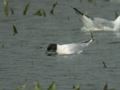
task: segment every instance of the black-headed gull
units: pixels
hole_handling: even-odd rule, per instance
[[[52,43],[48,45],[46,53],[48,54],[46,55],[57,55],[55,54],[61,55],[65,55],[74,54],[78,54],[82,53],[84,48],[88,46],[89,44],[93,42],[94,38],[93,40],[93,36],[91,32],[91,39],[87,41],[76,43],[64,44],[60,44]]]
[[[118,16],[115,20],[111,21],[113,20],[108,20],[103,18],[95,17],[96,18],[91,18],[80,11],[76,8],[73,8],[77,13],[81,15],[81,19],[82,21],[84,26],[82,28],[83,31],[115,31],[119,32],[120,28],[120,16]]]

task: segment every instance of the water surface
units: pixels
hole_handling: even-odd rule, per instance
[[[114,11],[119,11],[120,3],[114,3],[108,2],[101,0],[97,0],[96,4],[88,3],[87,0],[79,1],[81,0],[62,0],[58,1],[58,5],[55,10],[55,14],[51,15],[49,12],[51,8],[54,1],[46,0],[13,0],[9,1],[11,6],[15,11],[15,15],[10,15],[6,18],[3,13],[3,9],[2,0],[0,0],[0,42],[0,88],[6,90],[13,90],[18,86],[25,83],[32,86],[35,81],[40,81],[44,88],[47,88],[49,84],[54,80],[57,84],[58,89],[65,90],[71,90],[73,85],[79,83],[81,87],[81,90],[102,90],[105,83],[108,83],[109,88],[114,88],[119,89],[120,82],[119,78],[120,74],[120,42],[119,38],[116,38],[114,32],[97,32],[93,33],[95,40],[88,48],[86,48],[82,54],[75,55],[59,56],[46,56],[45,52],[47,45],[54,42],[59,43],[66,43],[79,42],[87,40],[91,37],[80,30],[82,24],[78,15],[76,15],[74,11],[70,6],[76,7],[84,12],[86,12],[92,17],[102,17],[108,19],[115,19]],[[40,8],[44,8],[47,14],[47,17],[42,17],[31,15]],[[30,8],[27,15],[23,17],[22,13],[24,6],[30,1]],[[19,33],[13,36],[12,25],[15,24]],[[108,68],[104,68],[102,63],[103,61],[106,63]]]

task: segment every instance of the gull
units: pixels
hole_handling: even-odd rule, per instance
[[[81,19],[83,23],[83,28],[82,26],[81,30],[86,32],[91,31],[115,31],[117,35],[119,33],[120,27],[120,16],[119,16],[114,20],[109,20],[102,18],[99,17],[91,18],[87,15],[86,15],[76,8],[72,8],[76,11],[76,13],[81,15]]]
[[[90,36],[91,34],[91,39],[83,42],[73,43],[66,44],[62,44],[52,43],[48,45],[46,52],[48,56],[59,54],[57,55],[65,55],[78,54],[82,53],[84,48],[88,46],[90,46],[88,45],[92,43],[94,39],[93,40],[93,35],[91,32]]]

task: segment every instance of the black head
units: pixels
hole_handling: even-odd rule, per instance
[[[47,51],[56,51],[57,49],[57,44],[56,44],[52,43],[54,44],[49,44],[47,48]]]
[[[51,44],[49,44],[47,48],[47,54],[50,55],[55,55],[56,53],[57,48],[57,44],[53,43]]]

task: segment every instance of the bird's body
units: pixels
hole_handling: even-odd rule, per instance
[[[81,15],[81,19],[83,23],[82,31],[119,31],[120,29],[120,16],[119,16],[114,20],[109,20],[102,18],[97,17],[93,18],[91,18],[84,14],[82,12],[75,8],[73,8],[75,11]]]
[[[47,54],[49,55],[53,54],[64,55],[75,54],[79,54],[84,51],[82,50],[89,45],[89,44],[93,42],[93,38],[90,39],[90,40],[83,42],[76,43],[64,44],[49,44],[47,48]]]
[[[83,31],[114,31],[114,30],[113,27],[114,29],[114,25],[113,21],[108,21],[104,19],[96,17],[97,18],[92,19],[85,16],[82,16],[82,21],[84,26],[82,28]]]
[[[78,43],[72,43],[70,44],[61,44],[63,45],[58,44],[57,47],[58,47],[57,52],[59,54],[74,54],[77,53],[75,54],[79,53],[78,54],[82,52],[82,49],[80,44]]]

